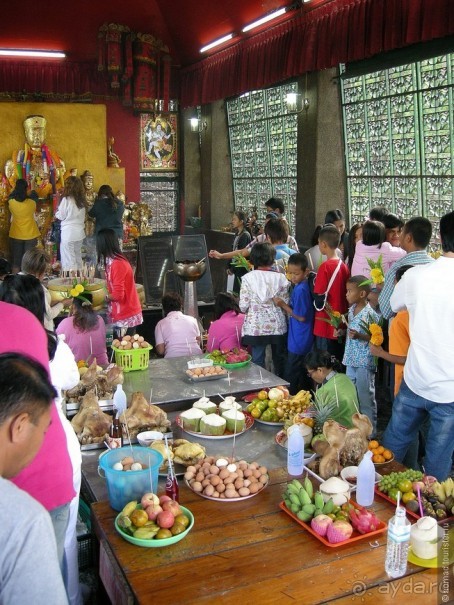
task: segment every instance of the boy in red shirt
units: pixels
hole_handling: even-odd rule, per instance
[[[339,232],[334,225],[327,225],[320,230],[318,242],[321,254],[326,255],[327,260],[321,264],[317,273],[314,285],[314,305],[316,310],[314,323],[315,347],[320,350],[326,350],[339,360],[343,359],[343,352],[344,344],[338,342],[338,338],[334,334],[334,328],[328,323],[318,318],[330,319],[324,308],[323,301],[326,293],[326,301],[334,311],[338,311],[342,314],[347,312],[346,289],[346,284],[349,277],[349,270],[343,261],[337,257],[336,250],[339,246],[340,236]]]

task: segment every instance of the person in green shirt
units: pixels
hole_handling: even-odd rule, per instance
[[[317,385],[316,392],[317,399],[328,404],[333,404],[334,408],[327,416],[324,409],[318,409],[320,405],[316,405],[318,416],[314,419],[323,426],[324,421],[331,419],[348,428],[352,428],[352,415],[359,411],[359,405],[356,387],[349,377],[339,371],[342,369],[341,363],[327,351],[313,350],[305,356],[305,365],[307,369],[308,375]]]

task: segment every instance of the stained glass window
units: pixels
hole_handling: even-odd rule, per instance
[[[295,223],[297,160],[297,114],[288,112],[286,98],[288,93],[297,93],[297,83],[288,83],[281,86],[249,92],[227,102],[227,116],[228,122],[235,209],[245,210],[250,216],[252,211],[257,211],[259,220],[263,221],[265,214],[265,202],[272,196],[282,198],[286,208],[286,217],[293,233],[295,228]]]
[[[454,53],[341,80],[350,224],[361,222],[366,218],[371,207],[381,205],[405,219],[419,215],[426,216],[434,225],[434,242],[438,235],[438,223],[440,216],[454,209],[454,98]]]

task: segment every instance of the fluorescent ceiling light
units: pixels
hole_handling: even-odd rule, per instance
[[[205,46],[200,49],[201,54],[202,53],[215,47],[222,44],[227,41],[231,40],[233,38],[233,34],[231,33]]]
[[[2,49],[0,49],[0,56],[18,57],[51,58],[66,58],[66,53],[59,51],[52,51],[30,50]]]
[[[270,21],[286,13],[286,7],[283,8],[278,10],[265,16],[254,22],[246,26],[242,30],[242,32],[246,32],[261,25]]]

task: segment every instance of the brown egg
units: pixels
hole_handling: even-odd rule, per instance
[[[249,469],[247,469],[243,471],[243,475],[245,478],[249,478],[253,475],[253,471]]]
[[[187,467],[187,472],[190,472],[195,473],[196,471],[196,467],[192,465],[191,465]]]
[[[243,482],[244,487],[248,488],[250,486],[251,482],[249,479],[245,479]]]
[[[192,471],[188,471],[184,474],[184,478],[188,481],[189,481],[194,478],[194,473]]]
[[[211,465],[210,468],[210,473],[213,474],[218,475],[220,473],[220,469],[215,465]]]
[[[213,486],[218,486],[221,482],[221,480],[219,476],[217,475],[213,475],[210,477],[210,481]]]
[[[253,494],[257,493],[263,487],[261,483],[255,482],[256,483],[251,483],[251,485],[249,487],[250,493]]]
[[[210,483],[209,485],[207,485],[203,491],[203,493],[207,496],[212,496],[215,490],[214,485],[213,487]]]
[[[126,464],[133,464],[134,462],[134,458],[130,456],[127,456],[121,460],[121,462],[123,465],[124,466]]]
[[[220,495],[218,491],[214,491],[212,495],[212,497],[217,498],[221,497],[220,496]]]
[[[196,474],[195,479],[196,481],[201,482],[202,482],[205,477],[204,473],[200,471]]]
[[[123,471],[127,471],[131,470],[131,466],[133,465],[129,464],[124,464],[123,467]]]
[[[202,486],[203,487],[207,487],[205,486],[211,485],[210,479],[206,478],[201,482]]]
[[[262,476],[261,472],[257,469],[253,471],[253,476],[258,479]]]
[[[244,477],[244,473],[242,469],[238,468],[236,472],[239,478],[243,478]]]
[[[196,492],[201,492],[203,488],[201,483],[197,481],[194,481],[191,485],[192,489]]]
[[[242,497],[248,496],[250,494],[250,490],[246,487],[240,487],[238,491],[239,495]]]
[[[266,484],[268,480],[268,476],[266,475],[261,475],[261,477],[259,479],[259,483],[263,484],[264,485]]]
[[[235,498],[239,497],[239,496],[238,492],[234,489],[226,489],[225,493],[225,497],[228,498]]]
[[[219,474],[220,478],[224,480],[225,479],[230,475],[229,471],[225,468],[221,470]]]
[[[260,471],[262,475],[267,474],[267,468],[264,466],[260,466],[259,468],[259,472]]]
[[[251,463],[250,462],[249,469],[253,470],[258,469],[258,464],[255,462]]]
[[[226,490],[224,483],[220,482],[216,487],[218,492],[221,494]]]
[[[211,465],[213,465],[215,462],[215,458],[212,456],[208,456],[202,461],[209,463]]]
[[[242,478],[237,478],[235,481],[234,485],[235,489],[239,490],[239,489],[243,487],[244,483]]]

